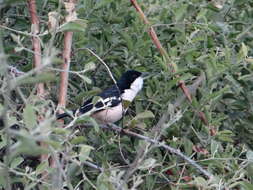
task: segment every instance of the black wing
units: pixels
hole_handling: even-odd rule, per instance
[[[82,114],[86,113],[90,111],[93,113],[106,109],[108,107],[112,107],[116,106],[121,103],[121,100],[120,91],[116,85],[113,85],[112,87],[105,90],[96,96],[101,97],[101,99],[96,102],[94,106],[92,102],[93,98],[93,97],[85,101],[81,107],[79,109],[75,110],[73,110],[73,114],[75,114],[77,110]],[[61,119],[65,117],[69,117],[71,115],[67,113],[62,113],[64,114],[59,114],[55,117],[57,117],[57,119]]]
[[[101,93],[96,96],[101,97],[101,99],[96,102],[95,105],[93,105],[92,100],[94,98],[91,98],[84,102],[84,104],[79,108],[79,112],[83,114],[88,112],[92,110],[93,108],[93,113],[104,109],[108,107],[112,107],[116,106],[121,103],[120,91],[119,90],[116,85],[113,85],[112,87],[105,90]]]

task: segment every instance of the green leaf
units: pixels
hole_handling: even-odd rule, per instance
[[[71,144],[75,144],[75,145],[84,143],[86,140],[87,139],[83,136],[78,136],[76,137],[71,140]]]
[[[73,162],[73,163],[68,164],[67,173],[67,177],[68,175],[69,179],[71,179],[80,174],[81,172],[81,168],[77,163]]]
[[[156,160],[152,158],[147,158],[149,159],[144,160],[140,166],[137,168],[141,170],[146,170],[151,168],[154,167],[154,166],[156,162]]]
[[[101,172],[97,178],[96,185],[97,189],[100,190],[116,190],[114,184],[113,186],[113,182],[112,184],[110,178],[110,173],[108,172]],[[124,184],[123,183],[122,189],[127,189],[126,185]],[[116,171],[112,171],[112,173],[116,173]]]
[[[81,162],[83,162],[87,160],[88,158],[89,160],[89,155],[92,149],[93,150],[95,149],[91,146],[87,145],[81,145],[81,149],[79,154],[79,158]]]
[[[177,10],[176,8],[175,15],[175,20],[178,21],[182,20],[187,11],[188,5],[186,4],[182,4]]]
[[[89,62],[85,64],[85,71],[94,70],[96,68],[96,64],[93,62]]]
[[[95,119],[94,120],[91,116],[87,115],[82,115],[84,116],[79,117],[75,123],[76,124],[81,123],[82,124],[86,122],[90,123],[94,128],[96,132],[98,132],[100,128],[98,124]]]
[[[224,131],[219,131],[216,136],[216,139],[220,141],[227,142],[233,142],[233,137],[235,136],[232,131],[228,130],[222,130]]]
[[[58,32],[70,31],[74,31],[85,32],[87,25],[87,20],[79,19],[78,19],[65,23],[59,27]]]
[[[100,9],[100,8],[109,4],[115,0],[101,0],[95,5],[94,9]]]
[[[125,41],[128,49],[130,50],[128,51],[132,51],[134,46],[133,41],[130,36],[127,32],[120,32],[120,34]]]
[[[252,163],[253,161],[253,151],[249,150],[250,151],[247,151],[246,155],[247,159],[251,161]]]
[[[220,146],[220,142],[218,142],[214,140],[212,140],[211,143],[211,153],[214,157],[215,153],[218,153],[219,151]]]
[[[63,135],[67,135],[68,134],[68,130],[67,130],[63,128],[53,128],[52,131],[53,132],[56,134]]]
[[[6,171],[5,170],[1,168],[0,171],[0,187],[2,187],[6,186],[6,177],[5,177],[6,175]]]
[[[91,79],[84,75],[79,74],[78,76],[81,78],[82,78],[83,81],[89,84],[90,84],[92,83]]]
[[[184,138],[183,143],[185,151],[188,156],[190,156],[192,153],[193,144],[192,141],[188,140],[190,139]]]
[[[46,171],[48,167],[48,162],[46,161],[41,162],[38,166],[37,166],[35,171],[36,175],[38,175]]]
[[[83,91],[78,94],[74,97],[75,102],[78,104],[82,104],[84,100],[85,100],[98,94],[101,93],[101,89],[97,88],[93,88],[92,90],[87,91]]]
[[[97,132],[99,132],[100,128],[98,124],[95,119],[94,120],[91,116],[90,119],[91,120],[89,120],[94,127],[94,130]]]
[[[253,184],[246,182],[240,182],[240,185],[246,190],[252,190],[253,188]]]
[[[228,91],[229,91],[230,87],[228,86],[225,87],[216,92],[211,93],[211,94],[206,97],[206,101],[212,100],[216,100],[222,96],[222,95]]]
[[[225,79],[226,78],[231,84],[230,87],[231,85],[231,90],[232,88],[235,92],[236,93],[240,93],[243,89],[243,88],[237,80],[235,80],[235,78],[231,75],[226,75]]]
[[[136,120],[150,118],[154,118],[155,117],[153,113],[151,111],[147,110],[148,111],[145,111],[136,115],[134,119]]]
[[[0,106],[0,114],[2,114],[3,109],[4,111],[4,107],[1,103]]]
[[[243,42],[242,44],[241,51],[244,57],[246,58],[248,55],[248,48]]]
[[[10,133],[14,135],[18,140],[17,142],[10,147],[10,160],[14,159],[17,155],[21,154],[25,154],[35,156],[48,153],[49,150],[38,145],[37,141],[36,141],[34,136],[32,136],[26,131],[22,130],[18,131],[14,130],[10,130]]]
[[[154,118],[154,114],[150,111],[149,110],[145,111],[136,115],[127,125],[131,127],[135,127],[136,124],[140,122],[138,121],[143,119],[150,118]],[[146,125],[141,125],[144,126]]]
[[[36,123],[37,124],[36,120],[36,116],[34,107],[31,105],[29,104],[28,103],[24,109],[23,116],[25,125],[29,128],[31,128],[35,127]]]
[[[18,158],[13,159],[11,163],[11,168],[15,168],[23,162],[25,160],[21,157],[16,157]]]
[[[197,177],[194,179],[194,183],[198,186],[203,187],[207,187],[208,186],[208,182],[202,177]]]
[[[5,146],[7,145],[7,141],[6,137],[1,135],[0,148],[1,149]]]
[[[252,190],[253,189],[253,185],[250,183],[243,181],[238,181],[240,182],[236,182],[230,185],[230,189],[233,189],[233,187],[241,186],[242,190]]]
[[[238,77],[238,80],[251,81],[253,81],[253,75],[251,74],[248,74]]]
[[[146,91],[146,96],[149,98],[153,97],[153,93],[151,87],[149,86],[147,86]]]

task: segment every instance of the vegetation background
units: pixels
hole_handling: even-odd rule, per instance
[[[153,0],[137,1],[150,23],[145,24],[131,2],[126,0],[78,0],[74,6],[78,19],[67,22],[63,19],[68,15],[63,2],[56,0],[36,1],[37,12],[40,22],[40,32],[36,34],[42,47],[42,68],[34,69],[34,54],[32,40],[34,27],[31,22],[27,1],[19,0],[0,0],[0,42],[0,54],[1,58],[0,71],[0,97],[1,127],[0,188],[5,189],[123,189],[221,189],[228,190],[232,189],[253,190],[253,184],[253,77],[253,0]],[[125,71],[131,69],[153,73],[145,82],[144,88],[132,104],[128,113],[117,125],[163,143],[181,151],[187,157],[192,159],[212,175],[211,180],[194,166],[179,156],[168,151],[157,144],[153,145],[136,137],[101,128],[89,117],[82,118],[64,128],[60,127],[60,123],[55,121],[55,112],[58,100],[63,47],[64,34],[68,31],[73,32],[68,91],[67,110],[77,108],[85,99],[114,84],[105,67],[91,51],[101,58],[109,67],[116,79]],[[196,79],[202,80],[196,93],[192,94],[192,102],[178,100],[185,95],[177,84],[182,80],[187,85],[192,85]],[[152,26],[168,55],[161,55],[150,37],[148,29]],[[45,83],[45,93],[42,98],[36,95],[36,85],[39,81]],[[160,129],[159,137],[153,135],[153,128],[158,125],[162,117],[166,115]],[[92,127],[81,126],[85,122],[92,122]],[[169,65],[177,66],[174,73]]]

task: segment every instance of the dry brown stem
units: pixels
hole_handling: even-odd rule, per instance
[[[38,33],[40,32],[39,25],[39,20],[37,15],[36,6],[36,1],[34,0],[28,0],[28,6],[31,18],[31,24],[32,22],[31,31],[33,35],[32,39],[34,54],[34,62],[35,68],[36,68],[40,67],[42,62],[41,59],[41,47],[39,38],[34,35],[40,34]],[[45,93],[44,85],[43,83],[39,83],[37,86],[37,95],[42,98],[44,98],[43,97]]]
[[[158,38],[154,29],[152,26],[150,26],[148,32],[150,36],[160,53],[160,54],[166,58],[166,61],[169,62],[169,58],[167,53],[166,51],[161,44],[159,39]],[[147,18],[139,5],[136,0],[130,0],[133,5],[146,25],[150,25],[150,24]],[[184,81],[180,79],[179,83],[179,87],[180,87],[190,103],[192,102],[192,98],[190,93],[186,86]],[[197,110],[198,115],[203,123],[206,125],[208,125],[205,115],[198,111]],[[172,72],[176,72],[176,65],[170,64],[168,63],[168,64],[172,70]],[[176,75],[177,79],[179,76],[180,75]]]
[[[36,6],[36,1],[34,0],[28,0],[28,6],[31,18],[31,24],[32,22],[31,28],[31,32],[33,35],[32,39],[34,54],[34,64],[35,68],[41,68],[42,63],[41,52],[41,47],[39,37],[35,35],[39,34],[40,30],[39,25],[39,20],[37,15]],[[45,92],[44,84],[42,83],[38,83],[37,86],[37,96],[41,98],[44,98]],[[41,154],[41,162],[43,162],[47,160],[48,155],[43,154],[42,156]],[[43,120],[43,117],[42,119],[40,115],[38,118],[39,121]],[[41,146],[45,147],[46,145],[42,143],[41,142]],[[43,175],[47,175],[45,172]],[[39,70],[38,72],[40,72]]]
[[[61,113],[65,112],[61,109],[66,107],[67,97],[68,80],[69,76],[69,71],[71,59],[71,50],[72,42],[73,32],[69,31],[66,31],[64,35],[64,46],[62,56],[63,54],[63,63],[61,69],[62,70],[60,76],[60,86],[58,100],[58,108],[60,108],[57,113]],[[75,13],[74,8],[75,10],[75,0],[70,0],[66,3],[65,4],[65,8],[68,13],[68,15],[66,17],[66,22],[70,21],[70,20]],[[53,167],[58,169],[59,170],[60,168],[57,163],[58,155],[55,155],[50,161],[50,165]],[[61,180],[61,176],[60,175],[58,179]],[[64,122],[60,120],[59,122],[63,123]]]
[[[72,42],[73,32],[69,31],[66,31],[64,35],[64,41],[63,58],[62,70],[63,70],[60,75],[60,88],[58,100],[58,107],[61,108],[65,108],[67,99],[67,93],[69,70],[71,58],[71,50]],[[68,18],[72,16],[73,14],[75,6],[75,1],[73,0],[69,0],[68,4],[65,4],[65,7],[68,12]],[[64,112],[60,109],[59,112],[60,113]],[[69,7],[66,7],[67,6]]]

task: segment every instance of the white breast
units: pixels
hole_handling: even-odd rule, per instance
[[[106,109],[98,112],[91,115],[98,123],[103,124],[114,123],[121,119],[125,111],[121,103],[120,104],[114,107],[109,107]],[[130,89],[124,90],[124,92],[121,96],[122,99],[128,101],[132,102],[135,97],[140,90],[142,89],[143,85],[143,78],[141,77],[139,77],[131,84]]]
[[[140,90],[142,89],[143,85],[143,78],[141,77],[139,77],[131,84],[130,89],[128,89],[124,90],[124,92],[121,97],[122,97],[123,100],[126,100],[132,102],[135,97]]]
[[[123,109],[121,102],[120,104],[114,107],[109,107],[106,109],[93,114],[92,115],[93,118],[96,119],[97,122],[101,124],[105,124],[112,123],[116,122],[122,118],[124,112]]]

